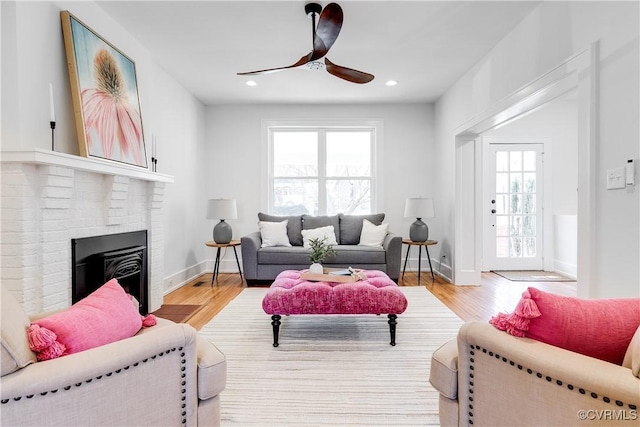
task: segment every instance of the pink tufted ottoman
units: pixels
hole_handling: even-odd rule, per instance
[[[281,315],[316,314],[388,314],[391,339],[390,345],[395,346],[396,319],[398,315],[404,312],[407,306],[407,299],[396,283],[389,278],[384,272],[373,270],[363,271],[367,279],[350,283],[318,282],[307,281],[300,278],[300,271],[288,270],[280,273],[270,287],[262,302],[262,306],[265,313],[272,315],[273,335],[274,339],[273,346],[278,347],[278,339]]]

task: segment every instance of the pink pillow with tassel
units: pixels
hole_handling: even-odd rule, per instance
[[[582,299],[557,295],[529,287],[523,294],[514,311],[510,314],[500,313],[488,321],[497,328],[515,336],[531,338],[555,346],[620,365],[623,361],[625,353],[634,334],[640,323],[640,299]]]
[[[155,316],[151,315],[144,317],[139,314],[130,297],[119,284],[116,279],[112,279],[101,287],[65,311],[32,322],[28,330],[28,336],[31,349],[36,352],[38,361],[47,360],[93,348],[133,336],[144,326],[155,325]]]

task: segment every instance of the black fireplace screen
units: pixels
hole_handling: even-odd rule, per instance
[[[74,303],[85,297],[111,279],[116,278],[125,291],[134,296],[140,304],[140,314],[148,314],[147,236],[147,230],[133,232],[96,236],[84,238],[72,239],[72,260],[73,264],[72,285],[72,302]]]

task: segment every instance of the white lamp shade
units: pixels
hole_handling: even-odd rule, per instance
[[[207,214],[207,219],[237,219],[236,199],[209,199],[208,203]]]
[[[405,208],[404,217],[417,218],[431,218],[435,216],[434,212],[434,208],[433,199],[427,198],[407,198],[405,204]]]

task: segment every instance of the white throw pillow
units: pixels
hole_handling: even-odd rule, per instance
[[[326,236],[325,244],[330,245],[337,245],[337,242],[333,225],[313,229],[302,230],[303,242],[303,247],[309,249],[310,249],[310,240],[318,238],[316,239],[323,240]]]
[[[287,233],[287,229],[288,219],[281,222],[275,222],[259,221],[258,224],[261,235],[262,241],[261,247],[284,246],[291,247]]]
[[[359,244],[360,246],[381,247],[388,230],[388,224],[382,224],[378,226],[375,225],[366,219],[363,219],[363,225]]]

